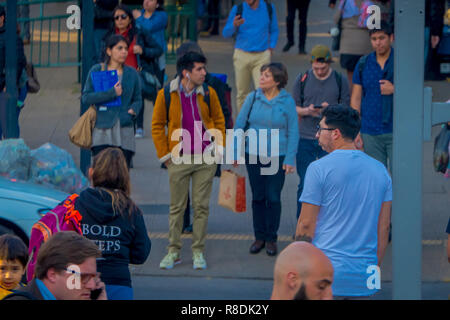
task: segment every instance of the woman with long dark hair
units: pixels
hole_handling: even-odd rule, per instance
[[[141,86],[139,76],[135,69],[124,64],[128,55],[128,44],[125,38],[120,35],[113,35],[107,39],[105,54],[105,63],[94,65],[89,72],[82,95],[82,103],[86,105],[95,105],[97,110],[97,114],[95,126],[92,135],[92,153],[94,157],[101,151],[109,147],[119,147],[122,151],[129,169],[131,160],[135,152],[134,121],[142,106]],[[119,80],[114,87],[106,91],[100,92],[94,91],[92,76],[93,72],[103,71],[101,70],[116,71]],[[116,100],[119,96],[121,100],[121,106],[105,106],[106,103]]]
[[[75,207],[83,217],[81,222],[83,235],[97,244],[102,252],[102,259],[97,264],[97,268],[101,275],[101,279],[105,283],[108,300],[133,300],[133,294],[129,264],[144,264],[150,252],[151,244],[141,211],[130,197],[130,179],[125,159],[121,151],[116,148],[108,148],[99,153],[94,159],[92,168],[89,169],[89,176],[93,186],[82,192],[76,202]]]
[[[152,33],[137,27],[132,11],[126,5],[120,4],[114,9],[113,14],[114,23],[113,27],[105,37],[105,42],[111,35],[120,34],[127,40],[128,46],[128,55],[125,64],[137,70],[142,70],[154,75],[159,79],[161,78],[160,71],[158,64],[158,60],[163,53],[163,49],[154,38]],[[136,122],[136,137],[141,138],[144,134],[143,128],[144,104],[144,98],[142,98],[142,107],[137,115]],[[154,102],[156,98],[156,88],[155,90],[155,96],[150,99]]]

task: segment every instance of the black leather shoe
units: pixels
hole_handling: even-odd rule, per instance
[[[307,55],[307,52],[303,49],[299,49],[299,55]]]
[[[289,49],[295,44],[291,43],[288,42],[283,48],[283,52],[285,52],[289,51]]]
[[[270,256],[275,256],[277,253],[277,246],[276,242],[267,242],[266,251],[266,253]]]
[[[252,254],[256,254],[260,252],[265,246],[265,242],[262,240],[257,240],[251,245],[250,249],[250,253]]]

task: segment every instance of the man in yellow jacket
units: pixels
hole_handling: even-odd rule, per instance
[[[178,77],[170,82],[169,86],[159,91],[154,108],[152,122],[152,136],[159,159],[168,169],[171,196],[169,220],[169,240],[168,253],[159,264],[161,269],[171,269],[175,265],[180,263],[181,237],[184,213],[187,203],[189,187],[192,180],[192,201],[194,212],[192,247],[194,269],[206,269],[206,262],[204,256],[204,251],[209,210],[209,205],[212,183],[217,167],[217,160],[222,157],[225,141],[225,121],[220,103],[217,95],[213,88],[203,85],[206,74],[206,58],[201,54],[194,52],[189,52],[178,59],[177,64]]]

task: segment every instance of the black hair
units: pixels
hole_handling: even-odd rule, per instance
[[[157,4],[159,5],[156,9],[156,11],[164,11],[164,0],[157,0]]]
[[[206,64],[207,60],[205,56],[197,52],[189,52],[180,57],[177,61],[176,68],[177,66],[177,73],[182,79],[183,77],[182,72],[183,70],[187,70],[190,72],[192,72],[195,63],[202,63]]]
[[[5,16],[6,14],[6,12],[4,6],[0,5],[0,16]]]
[[[337,105],[331,105],[324,109],[322,115],[322,119],[325,118],[325,123],[329,126],[340,130],[341,134],[344,139],[349,139],[353,141],[357,136],[360,130],[361,126],[361,122],[359,114],[356,110],[346,105],[339,104]]]
[[[114,8],[112,16],[114,20],[114,17],[117,10],[121,10],[125,12],[129,18],[131,27],[129,31],[126,39],[128,46],[130,45],[133,40],[135,35],[137,34],[137,30],[135,20],[132,12],[130,8],[124,4],[120,4]],[[113,21],[113,24],[112,33],[115,33],[115,21]]]
[[[109,64],[110,60],[110,56],[106,53],[107,48],[111,49],[117,45],[118,43],[122,41],[126,43],[129,45],[126,39],[126,38],[119,34],[113,34],[106,39],[104,55],[105,65]]]
[[[5,234],[0,236],[0,259],[5,260],[13,261],[18,260],[25,269],[28,261],[28,249],[24,242],[18,237],[14,235],[10,234]]]
[[[381,20],[380,24],[380,28],[369,29],[369,36],[371,36],[376,33],[379,32],[383,32],[387,35],[389,36],[393,34],[393,29],[391,25],[387,22],[385,20]]]
[[[262,72],[266,70],[267,69],[269,69],[272,74],[274,81],[280,83],[277,85],[278,89],[281,89],[285,87],[288,81],[288,73],[286,68],[282,63],[272,62],[273,63],[266,64],[261,67],[260,71]]]

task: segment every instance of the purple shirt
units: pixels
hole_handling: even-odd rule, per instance
[[[185,93],[183,89],[180,90],[180,94],[182,109],[182,118],[183,138],[183,143],[182,147],[183,151],[183,154],[202,154],[205,149],[210,143],[210,141],[203,141],[203,136],[206,130],[205,130],[199,113],[199,109],[197,103],[197,95],[195,91],[189,95]],[[185,136],[189,134],[188,138]]]

